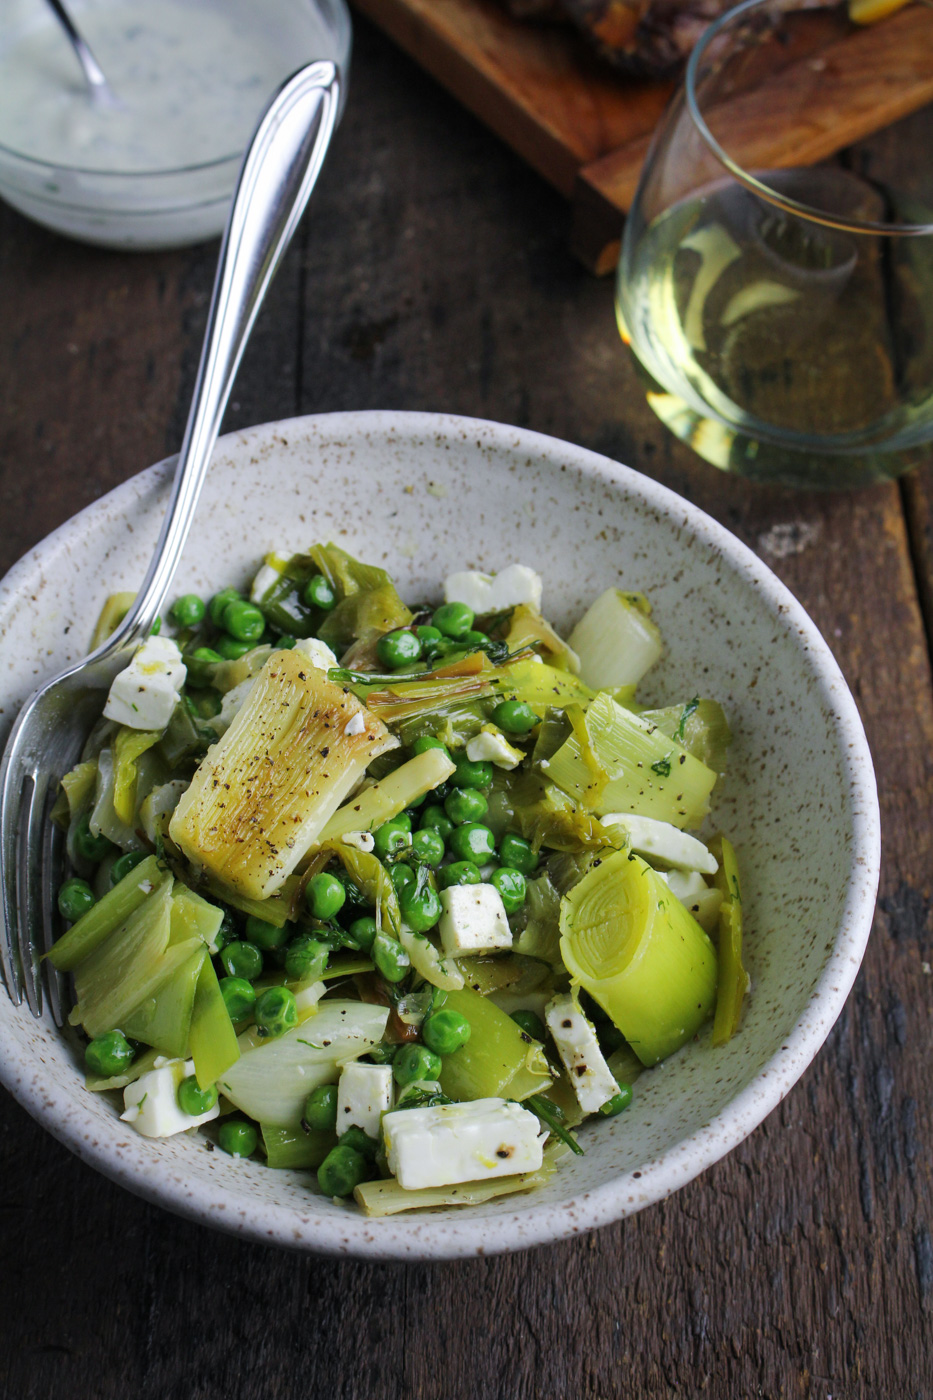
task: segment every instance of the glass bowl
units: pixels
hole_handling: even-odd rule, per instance
[[[257,7],[248,0],[187,0],[183,13],[194,27],[221,16],[234,18],[238,32],[253,36],[280,61],[281,71],[271,85],[249,89],[243,100],[242,134],[235,142],[225,131],[207,132],[204,138],[216,147],[217,155],[182,165],[170,155],[132,163],[134,168],[106,169],[68,159],[39,158],[29,135],[12,138],[0,127],[0,197],[25,215],[59,232],[95,245],[141,250],[181,246],[212,238],[222,233],[242,157],[253,124],[277,82],[317,57],[336,61],[345,82],[351,47],[351,24],[345,0],[274,0]],[[58,29],[53,16],[32,0],[7,0],[0,54],[18,44],[28,45],[47,26]],[[75,18],[93,43],[116,0],[87,0],[73,5]],[[76,98],[83,99],[80,71],[62,34],[62,71]],[[132,5],[122,0],[120,13],[132,12]]]

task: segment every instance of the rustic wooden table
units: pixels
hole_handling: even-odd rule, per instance
[[[719,475],[670,438],[648,410],[614,328],[610,288],[579,269],[566,252],[567,210],[554,194],[362,20],[350,104],[322,183],[250,345],[227,419],[228,428],[311,411],[377,407],[447,410],[530,426],[602,451],[659,479],[710,511],[763,556],[808,608],[836,653],[863,713],[878,769],[886,850],[877,922],[855,991],[821,1055],[781,1107],[737,1151],[667,1202],[580,1240],[526,1254],[435,1266],[375,1266],[288,1254],[222,1237],[154,1210],[79,1164],[4,1095],[0,1144],[0,1394],[13,1400],[473,1400],[601,1400],[680,1396],[909,1400],[933,1396],[933,1129],[930,1092],[933,727],[929,644],[933,613],[933,474],[838,498],[757,488]],[[139,469],[177,448],[194,374],[217,248],[125,257],[62,241],[3,209],[0,213],[0,572],[61,521]],[[918,151],[933,135],[933,122],[915,117]]]

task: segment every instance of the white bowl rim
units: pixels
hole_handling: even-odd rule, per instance
[[[0,1079],[28,1112],[77,1156],[128,1190],[189,1219],[260,1242],[325,1254],[387,1260],[443,1260],[504,1252],[555,1242],[616,1221],[674,1193],[736,1147],[774,1110],[816,1056],[842,1009],[859,970],[871,928],[880,873],[880,815],[872,757],[857,708],[831,650],[801,604],[754,552],[698,507],[652,479],[595,452],[528,429],[453,414],[379,409],[301,416],[236,431],[218,441],[242,449],[296,432],[315,431],[333,441],[382,436],[444,439],[480,432],[486,446],[554,460],[587,476],[620,483],[661,514],[672,517],[749,576],[767,602],[801,635],[840,739],[850,792],[854,794],[850,878],[838,936],[809,1002],[781,1046],[750,1083],[718,1113],[660,1157],[561,1204],[536,1207],[534,1193],[517,1197],[515,1210],[496,1217],[495,1240],[478,1247],[469,1209],[452,1218],[396,1216],[373,1220],[351,1208],[298,1224],[293,1209],[264,1203],[253,1220],[226,1208],[243,1202],[214,1183],[212,1199],[177,1192],[142,1151],[134,1158],[132,1148],[114,1162],[104,1143],[83,1134],[77,1104],[63,1121],[40,1087],[17,1076],[14,1062],[0,1053]],[[171,457],[146,469],[76,514],[27,553],[0,582],[0,604],[49,546],[84,534],[133,483],[171,469]],[[414,1218],[420,1226],[416,1248],[405,1224]],[[0,1019],[0,1052],[5,1048],[6,1026]]]

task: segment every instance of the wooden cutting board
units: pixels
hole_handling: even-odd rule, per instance
[[[615,266],[622,223],[632,199],[651,134],[673,90],[670,82],[629,79],[595,57],[584,39],[568,26],[523,24],[511,19],[493,0],[351,0],[357,6],[573,203],[572,248],[588,268],[602,274]],[[780,70],[752,90],[731,99],[728,114],[735,158],[759,168],[814,163],[933,101],[933,9],[916,3],[875,27],[855,29],[839,11],[799,15]],[[843,80],[825,94],[813,75],[830,72]]]

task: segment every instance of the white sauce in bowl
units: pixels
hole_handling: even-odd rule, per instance
[[[176,170],[239,154],[243,149],[266,102],[280,82],[302,64],[317,58],[345,59],[336,36],[309,0],[136,0],[102,0],[72,7],[76,20],[121,102],[117,111],[93,104],[67,37],[46,6],[33,1],[28,10],[32,21],[0,32],[0,145],[18,154],[55,165],[85,170],[137,173]]]

